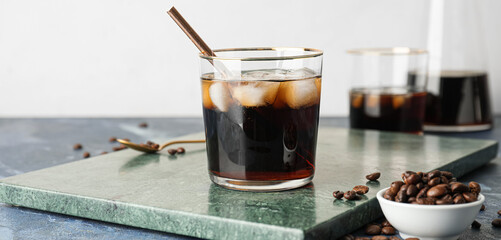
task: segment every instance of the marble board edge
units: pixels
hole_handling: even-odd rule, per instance
[[[305,238],[303,230],[272,225],[211,216],[145,206],[117,201],[101,199],[33,188],[0,182],[0,201],[7,204],[73,216],[153,230],[208,239],[216,239],[237,237],[241,239],[277,239],[292,240]]]

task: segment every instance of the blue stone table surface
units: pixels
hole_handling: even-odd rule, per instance
[[[84,151],[89,151],[93,156],[99,154],[103,151],[109,151],[118,144],[108,142],[108,138],[112,136],[126,138],[136,142],[144,142],[148,140],[172,138],[192,133],[203,131],[203,123],[201,118],[115,118],[103,119],[99,118],[45,119],[5,119],[0,119],[0,178],[11,176],[78,160],[82,158],[82,151],[73,151],[72,146],[76,143],[81,143],[84,147]],[[191,239],[188,237],[175,235],[85,219],[8,205],[0,203],[0,240],[5,239]],[[490,222],[498,216],[496,212],[501,209],[501,185],[499,180],[501,176],[501,158],[497,159],[461,178],[460,181],[466,182],[474,180],[488,187],[482,190],[486,197],[486,211],[479,213],[477,219],[482,225],[481,230],[473,230],[469,229],[463,233],[460,239],[501,239],[501,230],[492,228]],[[440,134],[446,136],[501,140],[501,117],[496,117],[496,125],[493,130],[474,133],[448,134]],[[322,118],[320,122],[321,126],[348,127],[348,118]],[[137,127],[140,122],[146,122],[150,125],[146,128]],[[358,230],[354,235],[363,235],[362,230]]]

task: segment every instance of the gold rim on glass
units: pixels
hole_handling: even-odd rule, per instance
[[[207,56],[202,53],[199,54],[200,58],[211,60],[228,60],[251,61],[258,61],[281,60],[301,59],[317,57],[323,55],[323,51],[318,49],[310,48],[288,47],[259,47],[257,48],[236,48],[216,49],[212,51],[215,53],[221,52],[244,51],[280,51],[291,50],[295,51],[312,52],[309,54],[300,55],[284,56],[258,57],[246,57],[242,58],[234,57],[225,57],[211,56]]]
[[[395,47],[391,48],[363,48],[346,50],[348,54],[359,55],[380,56],[404,55],[418,55],[425,54],[429,53],[426,50],[422,49],[403,47]]]

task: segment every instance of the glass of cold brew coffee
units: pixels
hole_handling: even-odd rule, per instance
[[[322,60],[323,54],[320,50],[305,48],[240,48],[214,50],[216,57],[200,55],[203,107],[209,174],[212,181],[221,186],[232,189],[248,191],[278,191],[300,187],[311,182],[315,169],[315,157],[318,127],[321,84]]]
[[[353,68],[350,95],[350,128],[403,132],[417,134],[422,134],[426,99],[427,65],[428,58],[426,50],[406,48],[369,48],[348,50],[348,52],[353,62]]]

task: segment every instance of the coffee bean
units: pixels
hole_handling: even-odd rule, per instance
[[[407,177],[405,177],[404,182],[408,185],[412,185],[416,184],[421,181],[421,177],[418,174],[414,173],[415,174],[411,174]]]
[[[391,236],[390,235],[389,240],[401,240],[399,237],[395,236]]]
[[[434,170],[428,173],[428,179],[432,179],[436,177],[439,177],[440,179],[441,173],[439,170]]]
[[[454,204],[453,199],[451,195],[446,195],[440,199],[436,200],[435,204],[436,203],[437,205],[441,205]]]
[[[501,215],[501,210],[500,210],[496,213],[499,215]]]
[[[435,186],[439,184],[440,184],[441,181],[439,177],[436,177],[428,181],[428,185],[431,186]]]
[[[417,195],[419,191],[417,187],[415,186],[417,185],[409,185],[409,186],[406,191],[407,196],[412,197],[416,196]]]
[[[374,236],[370,239],[373,240],[388,240],[388,237],[381,235],[377,235],[379,236]]]
[[[478,194],[479,192],[480,194],[481,189],[480,185],[476,182],[473,182],[473,181],[469,183],[469,187],[471,192],[474,193]]]
[[[427,196],[430,197],[440,197],[446,194],[447,194],[447,189],[445,184],[440,184],[430,188],[427,192]]]
[[[427,198],[420,198],[416,199],[416,201],[418,204],[427,205],[434,205],[436,200],[435,198],[425,197]]]
[[[83,148],[81,144],[77,143],[78,144],[74,144],[73,149],[75,150],[79,150]]]
[[[366,194],[369,190],[370,189],[366,186],[362,185],[358,185],[354,187],[353,188],[353,192],[354,190],[357,194],[362,195]]]
[[[405,184],[403,185],[402,186],[399,191],[402,191],[406,192],[409,186],[410,185]]]
[[[417,189],[420,190],[424,187],[424,184],[421,182],[420,182],[416,184]]]
[[[449,183],[453,182],[457,182],[457,178],[454,177],[450,179],[449,182]]]
[[[395,195],[397,194],[400,189],[402,185],[404,185],[403,181],[396,181],[392,182],[392,183],[390,187],[390,189],[394,196]]]
[[[480,209],[480,211],[485,211],[485,205],[483,203]]]
[[[497,228],[501,227],[501,219],[494,219],[491,224],[493,224],[491,225]]]
[[[340,240],[355,240],[356,239],[353,235],[349,234],[346,235],[340,238]]]
[[[393,227],[389,221],[388,220],[384,220],[381,224],[383,228],[386,227]]]
[[[177,153],[181,154],[185,153],[185,149],[183,147],[179,147],[178,149],[177,147]]]
[[[474,220],[471,225],[471,228],[476,229],[480,229],[481,225],[478,221]]]
[[[117,147],[113,147],[112,150],[115,151],[119,151],[127,148],[125,145],[121,144],[119,144],[121,145]]]
[[[143,128],[147,128],[148,126],[149,125],[145,122],[143,122],[139,124],[139,127]]]
[[[345,192],[343,196],[344,196],[345,199],[350,200],[355,200],[357,197],[357,195],[355,191],[349,191]]]
[[[391,227],[383,227],[381,231],[383,233],[381,234],[390,235],[394,235],[396,231],[395,232],[395,228]]]
[[[335,197],[337,199],[342,199],[344,194],[344,192],[340,191],[334,191],[333,193],[333,197]]]
[[[171,155],[175,155],[177,152],[177,150],[175,149],[168,149],[167,152]]]
[[[391,192],[389,188],[387,191],[386,189],[384,196],[383,194],[383,198],[388,199],[386,200],[394,201],[394,199],[395,195],[391,195],[390,191]]]
[[[110,143],[116,142],[117,140],[117,138],[115,137],[110,137],[109,140]]]
[[[449,181],[445,176],[441,176],[440,179],[442,184],[443,183],[448,184],[449,182]]]
[[[84,158],[89,158],[90,157],[90,153],[88,152],[84,152],[83,155]]]
[[[417,198],[421,198],[426,197],[426,194],[429,189],[429,188],[430,187],[426,186],[420,190],[416,197]]]
[[[450,179],[454,176],[453,175],[451,172],[447,171],[441,171],[441,175],[447,177],[445,178]]]
[[[365,232],[368,235],[376,235],[381,234],[381,227],[377,225],[373,224],[371,224],[366,227]]]
[[[379,179],[380,175],[381,175],[380,172],[375,172],[373,173],[372,173],[368,175],[366,175],[366,179],[371,180],[369,181],[374,181],[378,179]]]
[[[473,202],[477,200],[477,194],[470,192],[466,192],[462,194],[464,198],[466,201],[467,202]]]
[[[405,189],[401,189],[397,194],[394,201],[403,203],[407,202],[407,195]]]
[[[454,193],[459,193],[468,192],[469,190],[468,186],[459,182],[454,182],[450,184],[451,191]]]
[[[157,150],[159,149],[160,145],[155,143],[155,145],[154,143],[151,147]]]
[[[427,184],[429,180],[427,176],[428,175],[424,175],[422,178],[422,182],[425,184]]]
[[[462,195],[460,195],[456,197],[455,196],[453,200],[454,204],[461,204],[466,202]]]

